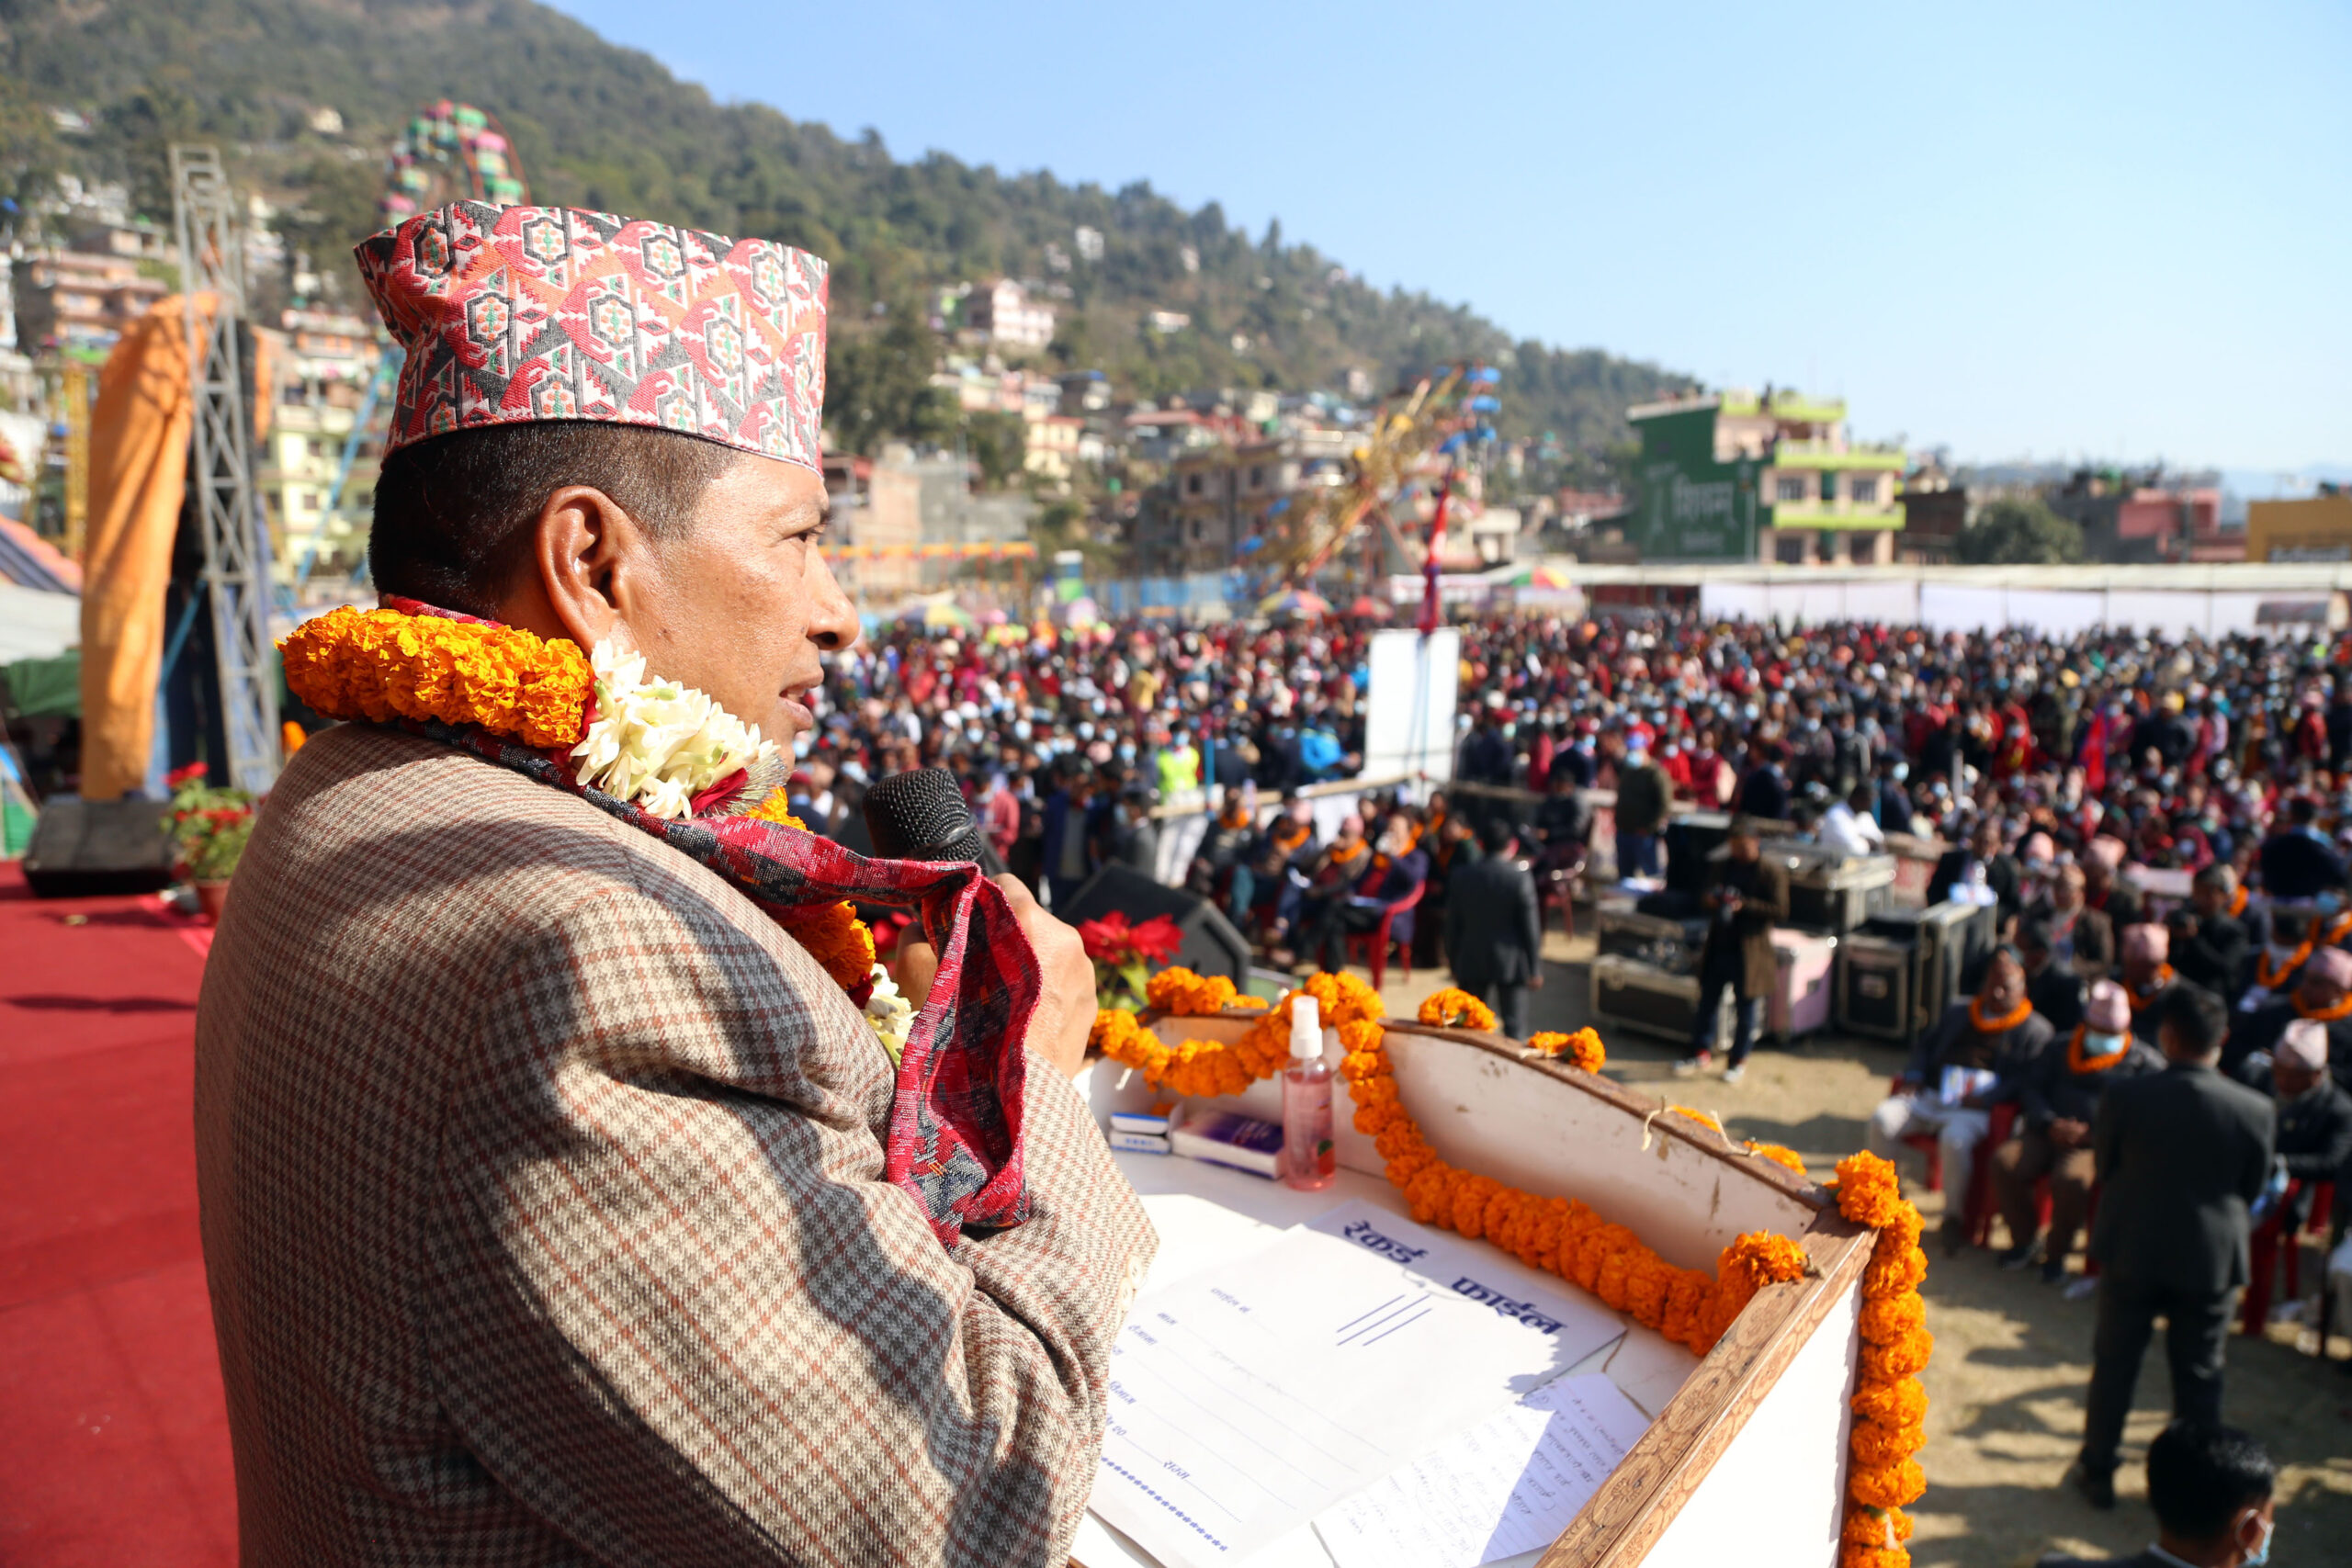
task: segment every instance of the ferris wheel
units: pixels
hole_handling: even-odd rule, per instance
[[[473,199],[501,205],[528,202],[527,184],[508,139],[493,115],[478,107],[444,99],[413,116],[391,149],[385,191],[379,200],[379,213],[389,227],[418,212],[457,199]]]

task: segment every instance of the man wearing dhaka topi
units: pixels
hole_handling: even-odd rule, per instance
[[[268,800],[212,949],[198,1023],[197,1113],[203,1234],[235,1453],[243,1561],[249,1564],[1056,1564],[1065,1562],[1098,1466],[1111,1348],[1156,1239],[1072,1083],[1092,1018],[1092,977],[1078,939],[1013,884],[962,864],[863,860],[798,827],[781,788],[824,653],[854,643],[858,623],[821,558],[825,267],[803,253],[586,211],[460,203],[414,218],[359,247],[364,279],[406,356],[369,546],[382,607],[318,617],[283,645],[289,688],[337,725],[301,749]],[[879,969],[850,900],[913,910],[937,971],[904,998]]]

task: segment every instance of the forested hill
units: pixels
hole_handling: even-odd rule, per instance
[[[373,227],[382,149],[418,106],[446,96],[490,108],[508,130],[537,200],[581,205],[799,244],[833,261],[836,333],[875,319],[876,302],[915,308],[930,287],[1004,273],[1068,284],[1052,363],[1104,369],[1138,397],[1212,386],[1335,387],[1356,367],[1385,384],[1404,371],[1468,355],[1502,367],[1506,434],[1555,433],[1569,450],[1590,451],[1624,438],[1623,408],[1689,379],[1602,353],[1519,342],[1468,309],[1367,287],[1314,247],[1241,232],[1212,204],[1191,213],[1141,184],[1113,192],[1037,173],[1008,175],[936,153],[900,163],[874,137],[853,141],[761,105],[719,105],[643,53],[614,46],[553,9],[513,0],[0,0],[2,186],[59,170],[128,180],[143,209],[167,219],[163,149],[172,140],[217,140],[239,178],[288,202],[282,231],[326,264]],[[1080,224],[1104,234],[1102,257],[1050,273],[1046,246],[1069,251]],[[1185,312],[1190,328],[1165,334],[1145,329],[1151,310]],[[50,107],[86,115],[87,132],[54,131]],[[312,130],[313,109],[339,111],[340,134]]]

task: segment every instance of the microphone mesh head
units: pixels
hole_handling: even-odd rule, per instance
[[[973,819],[953,775],[944,769],[926,768],[886,775],[876,781],[865,795],[864,809],[875,850],[883,859],[922,859],[924,851],[950,844],[973,829]]]

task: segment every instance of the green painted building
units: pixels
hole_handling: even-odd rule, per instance
[[[1853,446],[1846,437],[1846,404],[1786,390],[1763,394],[1734,390],[1635,407],[1627,413],[1641,441],[1637,506],[1625,524],[1625,539],[1645,561],[1892,564],[1904,514],[1897,498],[1906,458],[1899,446]]]

